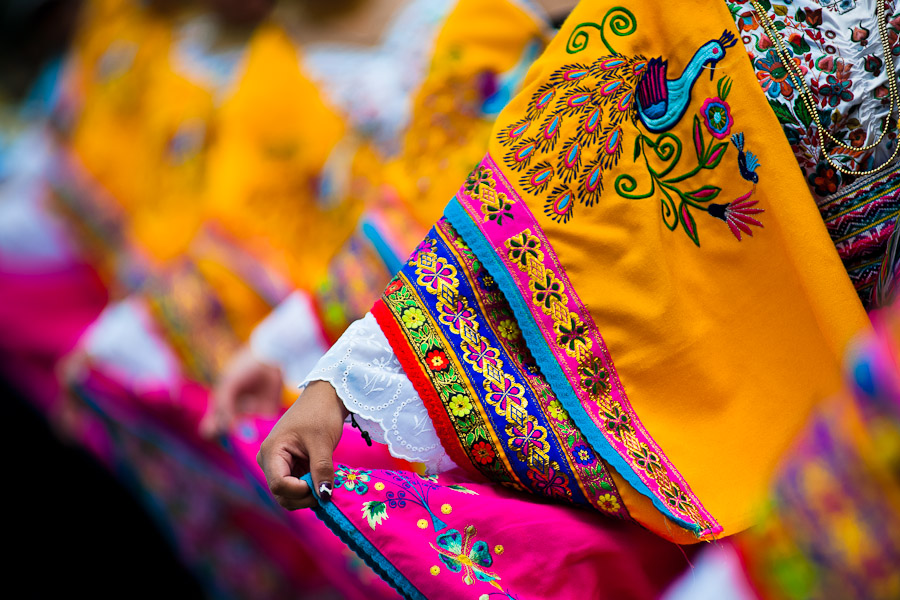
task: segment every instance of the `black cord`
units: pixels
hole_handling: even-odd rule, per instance
[[[359,430],[362,438],[363,438],[368,446],[372,447],[372,441],[369,433],[361,428],[356,421],[354,413],[350,413],[351,425]]]

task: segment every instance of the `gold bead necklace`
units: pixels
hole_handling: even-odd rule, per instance
[[[827,162],[836,170],[845,174],[857,176],[868,175],[880,172],[894,161],[900,149],[900,140],[895,141],[893,152],[887,160],[875,169],[856,171],[849,170],[834,161],[826,146],[826,137],[838,146],[851,151],[863,151],[873,149],[881,143],[887,131],[891,116],[896,107],[900,107],[900,96],[897,85],[896,68],[892,56],[885,15],[884,0],[876,0],[878,27],[884,54],[885,72],[889,64],[891,68],[888,80],[890,106],[885,127],[876,141],[870,144],[857,147],[850,146],[833,136],[821,123],[815,100],[798,67],[794,62],[774,24],[757,0],[750,0],[766,34],[775,44],[776,52],[792,80],[805,107],[815,121],[822,152]],[[897,116],[900,118],[900,109]]]

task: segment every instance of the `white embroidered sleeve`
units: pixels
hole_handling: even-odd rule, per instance
[[[443,472],[456,466],[443,449],[425,406],[413,387],[371,313],[367,313],[365,317],[353,323],[330,350],[324,355],[302,385],[319,380],[330,382],[347,409],[356,415],[356,422],[376,441],[387,444],[392,455],[399,458],[423,463],[430,474]]]
[[[316,364],[326,351],[327,346],[320,332],[318,318],[308,297],[300,291],[295,291],[282,302],[278,307],[256,326],[250,338],[250,349],[257,359],[280,367],[286,384],[291,387],[297,386]]]

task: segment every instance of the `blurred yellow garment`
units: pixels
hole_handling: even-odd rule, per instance
[[[137,167],[134,177],[140,184],[135,204],[130,209],[129,229],[126,234],[136,246],[147,252],[153,261],[165,264],[184,252],[199,227],[204,207],[202,202],[207,174],[206,155],[207,137],[213,114],[213,101],[211,92],[175,73],[167,62],[156,66],[145,94],[147,103],[153,109],[147,111],[141,130],[135,132],[140,144],[147,152],[146,158]]]
[[[199,224],[206,132],[214,110],[210,91],[176,74],[170,62],[173,16],[155,12],[136,3],[124,2],[97,2],[86,9],[82,32],[75,43],[72,61],[80,76],[79,111],[68,146],[97,186],[122,209],[125,245],[140,249],[150,261],[166,262],[183,252]]]
[[[306,288],[323,275],[328,259],[353,228],[361,206],[353,197],[341,198],[335,206],[322,206],[317,202],[319,181],[325,164],[347,132],[343,117],[324,102],[318,89],[301,71],[301,59],[296,46],[283,30],[271,24],[259,27],[248,49],[245,67],[236,92],[223,105],[216,120],[214,139],[209,158],[208,214],[231,234],[239,237],[263,256],[268,264],[281,266],[296,287]]]
[[[293,288],[308,289],[323,275],[327,263],[354,228],[362,203],[349,195],[328,206],[319,202],[319,182],[327,163],[340,148],[347,133],[345,119],[323,101],[320,92],[302,71],[299,50],[283,29],[271,22],[259,26],[248,44],[234,92],[225,99],[213,120],[203,195],[203,227],[187,249],[186,259],[157,275],[148,291],[161,322],[195,377],[210,382],[259,321]],[[188,281],[193,292],[184,292]]]
[[[409,125],[404,135],[401,153],[387,164],[384,181],[402,200],[421,228],[410,234],[408,252],[439,214],[457,186],[481,157],[497,113],[518,90],[530,65],[540,54],[549,39],[548,27],[517,2],[506,0],[461,0],[456,3],[436,39],[429,72],[415,96]]]
[[[202,175],[203,185],[190,200],[202,225],[183,250],[181,258],[151,276],[145,290],[166,332],[194,377],[210,383],[241,342],[246,340],[253,326],[295,286],[306,290],[323,271],[328,259],[352,230],[360,205],[351,196],[330,207],[318,204],[318,185],[322,170],[347,130],[343,118],[323,101],[317,88],[301,71],[301,61],[296,46],[279,26],[270,22],[256,28],[243,54],[233,89],[210,120],[207,153]],[[162,228],[177,225],[163,216],[158,223]],[[290,251],[302,244],[302,251]]]
[[[440,8],[418,0],[404,9],[427,14],[436,34],[420,36],[418,56],[389,55],[380,65],[390,74],[412,65],[423,72],[410,90],[385,80],[388,96],[337,106],[327,92],[328,81],[314,81],[307,71],[304,50],[275,15],[253,30],[233,64],[229,85],[216,87],[185,63],[180,38],[184,24],[202,12],[190,8],[163,14],[125,0],[99,0],[89,8],[73,61],[82,81],[79,108],[68,146],[90,184],[74,185],[67,195],[82,202],[86,221],[97,221],[93,237],[100,239],[98,258],[126,289],[145,291],[169,335],[196,377],[208,382],[258,321],[293,288],[310,293],[325,337],[334,338],[366,311],[398,262],[406,258],[428,222],[435,219],[455,184],[477,161],[495,115],[514,92],[547,39],[542,21],[518,3],[505,0],[444,2]],[[398,153],[372,136],[369,124],[409,103],[408,114],[392,133]],[[118,66],[108,84],[90,79],[95,65],[105,61]],[[387,54],[380,48],[353,48],[358,53]]]
[[[146,94],[155,62],[165,55],[169,40],[169,32],[162,21],[132,2],[110,2],[89,3],[84,12],[84,24],[73,45],[70,62],[78,80],[79,112],[71,135],[70,146],[98,182],[120,202],[127,206],[134,205],[142,183],[133,175],[143,158],[139,145],[134,143],[136,132],[142,128],[147,112]]]

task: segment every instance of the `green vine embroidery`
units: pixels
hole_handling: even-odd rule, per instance
[[[764,211],[753,207],[757,202],[749,200],[754,190],[732,202],[723,205],[710,203],[721,193],[721,188],[713,185],[704,185],[693,189],[688,181],[702,171],[715,169],[721,162],[729,146],[727,138],[731,125],[731,116],[725,100],[731,91],[732,81],[727,75],[718,81],[718,97],[706,101],[700,114],[693,117],[692,135],[696,166],[682,173],[675,172],[683,156],[683,141],[672,132],[665,132],[653,138],[640,131],[634,149],[634,161],[642,157],[652,184],[649,190],[639,192],[637,181],[629,174],[620,174],[614,183],[617,194],[629,199],[644,199],[658,194],[663,221],[671,232],[679,226],[696,246],[700,246],[699,233],[692,210],[701,211],[726,222],[739,241],[741,231],[752,236],[749,226],[762,226],[752,216]],[[731,137],[739,152],[739,159],[746,167],[747,159],[742,147],[743,141],[742,133]],[[718,120],[713,121],[713,111],[706,111],[707,105],[718,111]],[[749,172],[741,175],[747,180],[755,175]],[[708,139],[704,132],[704,128],[711,133]]]
[[[601,40],[611,54],[618,54],[607,40],[605,34],[607,24],[614,35],[621,37],[629,36],[636,31],[636,20],[633,14],[627,9],[623,7],[614,7],[607,12],[600,25],[593,22],[585,22],[577,25],[570,35],[566,48],[567,53],[575,54],[584,50],[589,42],[589,29],[597,29],[601,35]]]
[[[706,204],[717,197],[721,191],[720,187],[707,185],[688,191],[680,186],[702,171],[714,169],[721,161],[728,147],[728,142],[707,143],[701,127],[700,119],[695,115],[693,127],[694,148],[697,160],[696,166],[688,171],[677,175],[673,173],[680,163],[683,153],[683,144],[679,137],[670,132],[662,133],[654,139],[643,133],[639,134],[635,144],[634,157],[635,162],[642,156],[651,179],[651,188],[646,191],[637,191],[636,179],[628,174],[620,174],[615,181],[615,188],[618,194],[628,199],[646,199],[659,192],[663,221],[672,232],[681,224],[683,230],[694,243],[699,246],[699,235],[691,209],[709,212]],[[663,164],[658,170],[651,164],[651,155]]]

